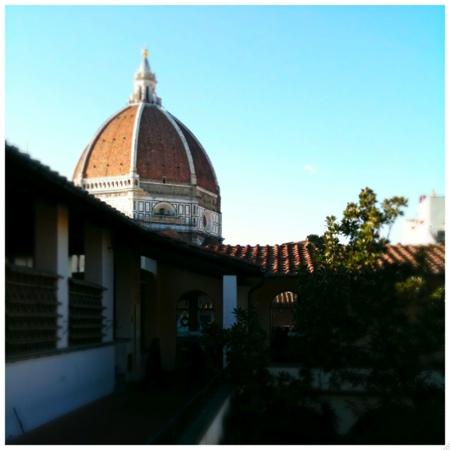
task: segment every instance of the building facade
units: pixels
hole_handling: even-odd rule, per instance
[[[157,343],[163,369],[168,371],[183,367],[186,346],[194,339],[199,339],[204,326],[214,320],[220,327],[229,328],[234,322],[233,310],[238,306],[246,306],[250,289],[258,284],[262,272],[258,266],[159,234],[92,196],[41,164],[7,144],[5,155],[5,203],[7,212],[5,223],[5,357],[5,422],[7,439],[12,439],[99,398],[111,394],[119,383],[143,379],[146,372],[146,363],[151,345]],[[84,264],[72,264],[81,257]]]
[[[196,244],[222,242],[222,226],[220,189],[213,166],[205,150],[193,133],[179,120],[162,107],[161,100],[156,93],[157,78],[150,68],[147,50],[143,51],[141,64],[134,77],[134,86],[128,105],[109,118],[100,128],[85,149],[76,166],[73,176],[74,183],[150,229],[175,231],[183,239]]]
[[[430,195],[424,195],[420,196],[415,218],[406,220],[404,226],[402,240],[405,244],[420,245],[439,243],[445,242],[445,196],[437,196],[434,192]]]

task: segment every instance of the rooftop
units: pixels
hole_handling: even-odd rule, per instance
[[[227,255],[248,262],[259,265],[265,272],[267,276],[296,276],[298,269],[302,266],[313,272],[313,247],[311,243],[306,240],[304,241],[285,243],[278,245],[253,246],[247,245],[209,245],[207,248],[223,255]],[[401,264],[416,264],[419,255],[421,251],[425,251],[425,259],[428,269],[435,273],[440,273],[445,271],[445,248],[444,244],[427,245],[408,245],[396,244],[387,246],[386,251],[383,257],[383,261],[388,264],[392,264],[396,263]]]

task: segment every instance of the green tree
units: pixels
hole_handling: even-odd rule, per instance
[[[408,202],[402,197],[393,197],[378,203],[375,193],[368,187],[361,191],[358,202],[348,204],[340,221],[332,216],[327,218],[327,228],[323,236],[309,236],[314,265],[313,274],[302,268],[299,274],[299,296],[296,314],[296,326],[302,338],[301,355],[302,363],[307,367],[321,367],[330,372],[336,385],[341,385],[342,381],[353,383],[391,398],[420,391],[426,384],[423,373],[443,345],[443,280],[435,280],[424,264],[420,264],[416,267],[396,265],[387,266],[381,263],[388,239],[382,236],[383,231],[390,228]]]
[[[267,338],[266,334],[260,325],[255,308],[250,305],[247,310],[240,308],[235,309],[236,321],[231,328],[225,331],[225,349],[227,368],[231,381],[238,386],[248,386],[256,382],[260,383],[268,379],[268,355]]]

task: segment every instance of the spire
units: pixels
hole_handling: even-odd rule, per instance
[[[156,94],[156,86],[157,82],[155,74],[152,72],[147,58],[149,53],[145,47],[142,51],[142,56],[141,63],[134,77],[134,85],[133,92],[129,99],[129,104],[140,103],[152,103],[161,104],[161,99]]]

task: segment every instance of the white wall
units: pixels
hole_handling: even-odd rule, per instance
[[[430,222],[431,232],[433,236],[436,236],[439,231],[445,231],[445,196],[437,196],[435,197],[431,197],[430,202]]]
[[[91,349],[8,363],[5,370],[5,435],[7,439],[23,434],[14,411],[15,409],[26,432],[86,404],[111,393],[114,389],[115,376],[114,371],[114,345]]]
[[[445,230],[445,196],[426,196],[421,198],[417,207],[417,213],[414,219],[405,220],[403,223],[402,244],[421,245],[431,244],[436,243],[437,233]]]

